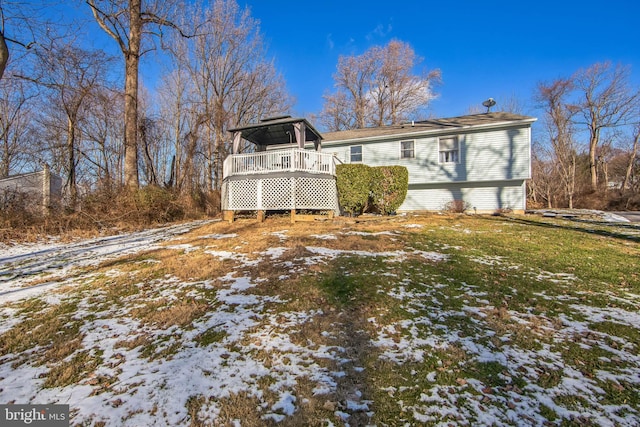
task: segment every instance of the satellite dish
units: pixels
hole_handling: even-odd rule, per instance
[[[488,99],[481,104],[487,108],[487,113],[490,112],[491,107],[495,106],[496,105],[496,101],[492,98],[490,98]]]

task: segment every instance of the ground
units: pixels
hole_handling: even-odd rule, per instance
[[[493,217],[454,215],[430,215],[289,224],[288,218],[270,217],[262,224],[248,218],[233,222],[201,221],[118,236],[64,243],[52,239],[35,244],[4,244],[0,252],[0,403],[69,403],[73,425],[288,425],[601,425],[640,426],[640,227],[632,224],[616,224],[527,216]]]

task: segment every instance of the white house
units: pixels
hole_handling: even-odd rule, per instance
[[[536,118],[508,113],[497,112],[448,118],[418,121],[402,125],[368,128],[322,134],[322,153],[333,153],[343,163],[363,163],[371,166],[398,165],[407,167],[409,174],[409,186],[407,196],[399,211],[421,211],[442,210],[451,201],[463,201],[470,210],[480,213],[488,213],[507,208],[520,213],[526,209],[526,181],[531,175],[531,127]]]

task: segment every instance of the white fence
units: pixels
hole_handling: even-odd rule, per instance
[[[228,156],[225,160],[223,166],[223,177],[242,175],[267,174],[277,172],[304,172],[318,174],[329,174],[335,177],[335,164],[336,160],[333,154],[292,148],[293,149],[275,150],[245,154],[237,154]]]

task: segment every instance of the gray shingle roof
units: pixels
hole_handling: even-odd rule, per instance
[[[356,139],[372,138],[425,132],[449,130],[453,131],[486,126],[490,127],[516,123],[533,123],[537,118],[510,113],[500,112],[470,115],[448,118],[433,119],[398,125],[358,129],[335,132],[328,132],[322,134],[324,144],[334,142]]]
[[[245,125],[230,129],[229,132],[241,132],[242,138],[255,144],[264,146],[273,145],[284,145],[292,142],[296,142],[294,128],[294,124],[302,122],[305,124],[305,142],[317,141],[322,139],[322,135],[304,118],[293,118],[289,116],[281,116],[262,120],[258,123]]]

